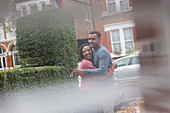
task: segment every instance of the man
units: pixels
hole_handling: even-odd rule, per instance
[[[79,75],[83,76],[84,75],[95,76],[99,76],[106,75],[108,68],[110,68],[112,65],[112,61],[111,56],[109,52],[105,47],[100,44],[101,40],[101,35],[99,31],[92,31],[91,33],[90,31],[88,38],[89,46],[94,49],[93,54],[94,52],[94,67],[95,65],[96,69],[77,69],[73,70],[73,74],[75,75]],[[114,104],[115,96],[112,95],[115,95],[111,93],[114,93],[109,91],[109,90],[113,91],[114,89],[111,87],[109,86],[113,86],[114,82],[114,77],[112,73],[109,77],[102,80],[99,80],[99,86],[105,90],[100,90],[103,92],[102,97],[105,97],[101,100],[103,100],[102,104],[103,106],[104,113],[114,113]],[[111,101],[111,102],[108,101],[112,100]],[[105,98],[106,97],[108,98]]]

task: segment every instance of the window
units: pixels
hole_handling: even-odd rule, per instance
[[[130,57],[126,58],[124,58],[119,60],[118,62],[117,60],[117,65],[118,67],[125,66],[129,65],[130,59]]]
[[[4,49],[0,47],[0,54],[2,54],[6,51]]]
[[[13,62],[13,66],[19,65],[19,61],[18,54],[16,48],[16,46],[13,46],[12,49],[12,54]]]
[[[113,51],[117,51],[121,49],[121,44],[120,39],[119,30],[113,30],[115,31],[111,31],[112,39]]]
[[[132,33],[132,29],[131,28],[127,28],[125,29],[124,30],[124,37],[125,43],[125,47],[128,51],[130,49],[133,50],[134,49],[133,38]]]
[[[123,55],[128,54],[129,51],[132,51],[133,53],[134,49],[134,43],[132,31],[132,28],[128,28],[120,27],[120,28],[110,31],[111,41],[112,47],[112,51],[114,54],[115,55]]]
[[[30,7],[31,13],[32,14],[38,11],[37,5],[33,6]]]
[[[6,68],[6,58],[4,52],[6,51],[2,48],[0,48],[0,69],[2,69]]]
[[[134,56],[132,62],[132,64],[139,64],[139,56]]]
[[[116,4],[115,0],[107,0],[108,7],[108,11],[111,12],[116,12]]]
[[[120,0],[120,9],[121,11],[128,10],[129,9],[128,0]]]
[[[25,6],[23,9],[22,7],[22,11],[24,17],[25,16],[27,15],[26,8]]]
[[[44,2],[42,5],[42,10],[46,10],[46,7]]]
[[[108,12],[118,12],[122,11],[129,10],[129,0],[106,0]]]

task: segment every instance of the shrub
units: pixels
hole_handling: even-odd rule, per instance
[[[52,85],[60,85],[64,87],[66,87],[66,84],[71,82],[75,84],[75,87],[79,86],[78,85],[78,80],[76,76],[70,78],[70,77],[66,70],[68,70],[63,66],[44,66],[42,67],[34,67],[20,68],[15,70],[11,70],[1,71],[0,74],[0,83],[1,89],[0,93],[5,92],[14,92],[19,90],[23,90],[29,88],[40,87]]]
[[[19,55],[22,65],[37,66],[63,66],[67,67],[67,71],[71,71],[73,69],[77,67],[78,60],[77,55],[77,45],[74,26],[73,18],[71,14],[63,10],[59,9],[50,9],[46,11],[41,11],[34,14],[23,17],[17,19],[17,25],[16,29],[17,39],[17,43],[16,43]]]

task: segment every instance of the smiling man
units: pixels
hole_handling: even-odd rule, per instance
[[[108,68],[110,68],[112,65],[112,61],[111,56],[109,52],[105,47],[101,45],[101,33],[98,31],[92,31],[91,33],[90,31],[88,38],[89,45],[92,49],[93,47],[93,52],[94,60],[93,58],[94,63],[94,67],[95,65],[96,69],[76,69],[72,71],[74,75],[78,75],[83,76],[83,75],[96,76],[101,76],[106,75]],[[106,78],[98,80],[98,84],[101,89],[102,92],[100,92],[103,99],[101,100],[103,101],[102,104],[104,113],[114,113],[114,107],[115,97],[112,91],[114,90],[115,86],[115,82],[113,72],[111,75]]]
[[[109,52],[105,47],[100,44],[101,39],[101,35],[99,31],[92,31],[91,33],[90,31],[88,38],[89,46],[94,49],[93,54],[94,52],[94,67],[95,65],[96,69],[83,69],[85,70],[81,69],[77,69],[73,70],[73,74],[76,75],[85,75],[83,74],[93,76],[99,76],[106,75],[108,68],[110,68],[112,65],[112,61],[111,56]]]

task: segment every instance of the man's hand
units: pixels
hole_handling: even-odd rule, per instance
[[[82,69],[75,69],[72,71],[73,75],[78,75],[83,76],[84,74],[84,70]]]

